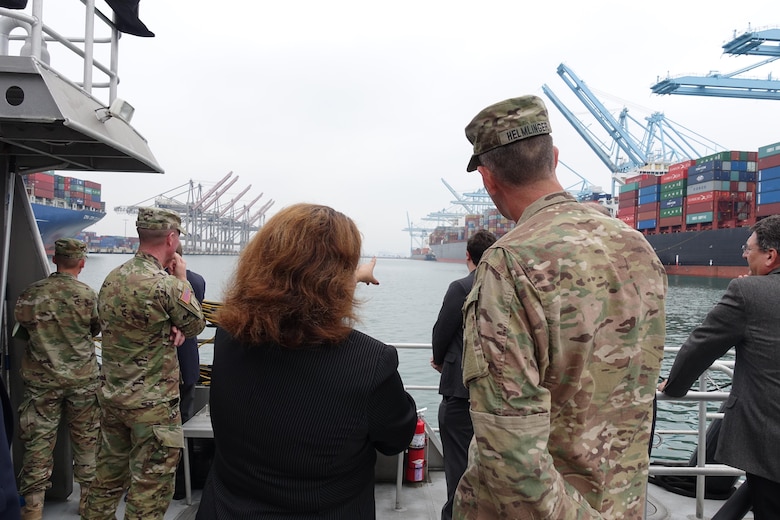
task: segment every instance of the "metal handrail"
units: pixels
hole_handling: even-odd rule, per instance
[[[696,519],[704,518],[705,476],[744,476],[744,471],[722,464],[706,464],[706,430],[704,426],[707,420],[722,418],[724,414],[720,413],[707,412],[706,406],[708,402],[726,401],[730,392],[718,391],[707,391],[707,372],[719,372],[733,378],[734,361],[726,360],[717,360],[699,379],[699,391],[689,391],[684,397],[674,398],[660,392],[656,393],[656,400],[668,401],[699,402],[699,408],[697,419],[698,427],[694,430],[657,430],[656,434],[660,436],[671,434],[697,435],[697,465],[672,467],[653,464],[648,466],[649,475],[687,475],[696,476]],[[399,349],[428,350],[432,348],[431,343],[387,343]],[[406,389],[437,391],[438,386],[414,385],[405,385]],[[665,351],[678,352],[680,347],[666,347]],[[397,504],[400,504],[400,483],[397,489]]]
[[[706,429],[705,425],[708,418],[722,418],[722,413],[715,414],[707,412],[707,403],[724,401],[729,397],[729,392],[717,391],[707,391],[707,372],[720,372],[733,378],[733,362],[719,360],[699,377],[699,391],[689,391],[684,397],[670,397],[660,392],[656,394],[656,400],[698,402],[697,426],[696,430],[683,430],[679,433],[697,435],[697,466],[685,466],[671,467],[651,464],[648,469],[650,475],[681,475],[696,476],[696,490],[695,494],[696,512],[695,518],[704,519],[705,476],[744,476],[744,471],[722,464],[706,464]],[[667,433],[678,433],[677,431],[657,431],[658,436]],[[679,348],[669,350],[679,351]]]
[[[0,16],[18,20],[18,26],[28,31],[27,36],[7,36],[7,40],[22,41],[30,41],[30,55],[52,70],[44,56],[46,42],[57,42],[83,60],[83,71],[82,82],[77,84],[87,93],[92,94],[92,88],[109,88],[108,106],[116,99],[118,83],[118,55],[119,33],[109,18],[95,8],[94,0],[81,0],[85,7],[84,37],[66,37],[54,30],[43,22],[43,0],[32,0],[32,16],[22,11],[0,8]],[[110,64],[107,66],[94,58],[95,44],[106,44],[110,44]],[[94,38],[94,24],[96,16],[111,29],[110,37]],[[92,79],[93,68],[108,76],[108,82],[94,83]],[[83,48],[79,47],[76,43],[83,43]]]

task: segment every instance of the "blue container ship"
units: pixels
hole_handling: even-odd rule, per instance
[[[90,181],[43,172],[28,175],[24,178],[26,189],[41,237],[47,251],[51,251],[55,241],[61,238],[75,237],[82,231],[105,217],[105,203],[101,201],[101,185]]]

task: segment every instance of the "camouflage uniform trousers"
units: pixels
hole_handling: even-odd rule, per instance
[[[43,388],[26,384],[23,399],[19,409],[20,431],[19,439],[24,443],[24,452],[18,490],[24,496],[49,489],[53,466],[53,454],[57,438],[57,433],[63,413],[69,429],[73,458],[74,479],[81,485],[88,485],[93,480],[95,472],[96,451],[100,441],[100,410],[97,397],[98,380],[91,385],[70,388]]]
[[[178,399],[149,407],[134,409],[113,408],[110,403],[102,402],[102,415],[101,419],[102,441],[97,458],[96,478],[89,490],[83,520],[113,520],[120,500],[129,483],[129,488],[126,501],[125,520],[162,520],[172,498],[174,490],[174,475],[184,443]]]

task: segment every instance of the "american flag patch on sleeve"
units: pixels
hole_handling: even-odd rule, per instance
[[[186,304],[190,304],[190,303],[192,296],[192,291],[188,288],[186,288],[182,293],[180,296],[180,300]]]

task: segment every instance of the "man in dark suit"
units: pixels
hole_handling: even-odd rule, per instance
[[[188,338],[178,347],[177,352],[181,376],[179,388],[180,392],[180,411],[183,424],[195,414],[194,403],[195,388],[200,376],[200,369],[198,345],[197,337]],[[186,276],[193,289],[194,294],[198,301],[202,302],[205,296],[205,279],[199,274],[187,269]],[[174,499],[180,499],[185,497],[185,492],[183,459],[180,459],[176,474]],[[176,252],[181,256],[183,252],[180,245]]]
[[[682,347],[675,360],[668,379],[658,389],[673,397],[683,396],[706,369],[733,346],[736,352],[735,368],[731,392],[725,406],[725,412],[715,458],[719,462],[744,470],[756,520],[775,518],[780,510],[780,375],[780,349],[777,342],[780,337],[780,321],[776,315],[780,306],[780,214],[759,221],[752,228],[753,232],[743,247],[743,257],[748,261],[749,275],[732,280],[722,298],[708,314],[701,325],[693,331]]]
[[[469,394],[462,381],[463,322],[462,309],[465,300],[473,285],[475,269],[484,251],[496,241],[496,237],[487,230],[479,230],[467,241],[466,258],[469,275],[451,283],[445,296],[432,334],[433,356],[430,364],[441,373],[439,392],[442,396],[438,418],[443,450],[448,499],[442,510],[442,520],[451,520],[452,510],[455,490],[468,462],[468,447],[473,434],[473,428],[469,412]]]

